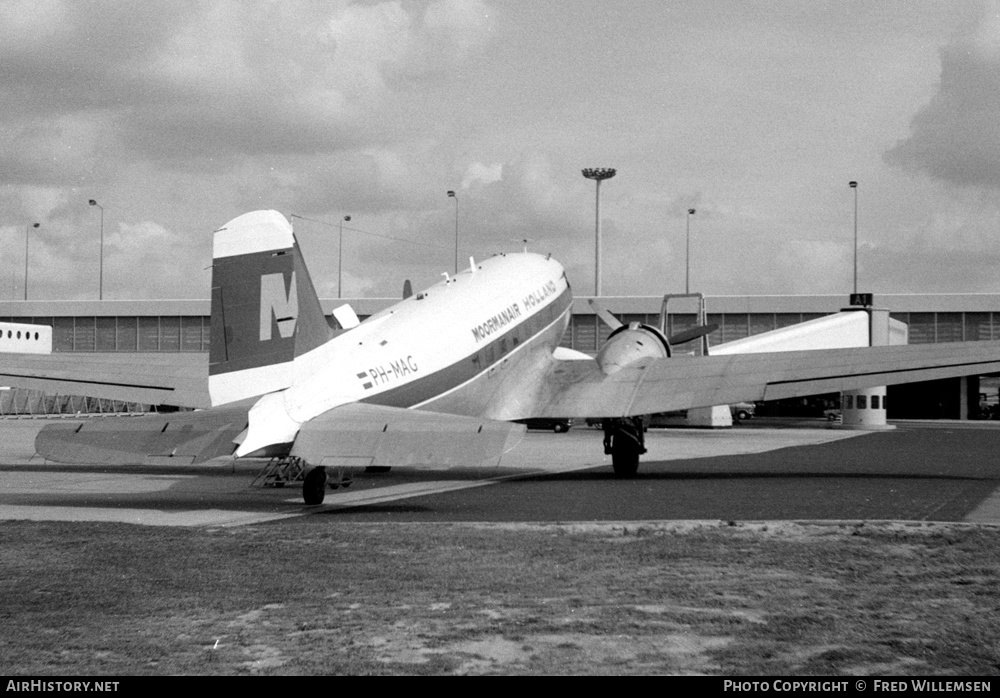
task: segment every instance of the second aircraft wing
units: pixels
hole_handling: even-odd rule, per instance
[[[0,354],[0,385],[45,391],[45,393],[103,398],[158,405],[169,405],[183,407],[207,407],[210,403],[207,385],[208,369],[208,355],[204,353],[130,353],[99,353],[67,352],[47,354]]]
[[[994,341],[915,345],[654,359],[642,359],[611,374],[604,374],[595,361],[552,361],[537,388],[530,414],[512,417],[592,417],[629,416],[748,401],[769,400],[968,375],[978,375],[1000,371],[1000,342]]]

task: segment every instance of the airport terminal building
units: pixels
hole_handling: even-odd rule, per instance
[[[51,325],[53,332],[53,352],[68,353],[91,352],[208,352],[210,341],[209,300],[157,300],[137,301],[0,301],[0,321]],[[1000,301],[1000,294],[877,295],[874,306],[890,309],[892,318],[908,324],[910,344],[1000,339]],[[710,345],[728,342],[835,313],[849,304],[847,296],[721,296],[704,298],[708,322],[719,327],[708,336]],[[977,418],[984,398],[991,405],[997,404],[997,381],[974,377],[888,387],[888,418]],[[52,411],[89,411],[143,409],[147,406],[125,406],[67,396],[43,396],[34,391],[12,390],[0,393],[0,414]],[[572,320],[561,344],[594,355],[611,330],[597,320],[586,296],[574,299]],[[635,297],[601,297],[601,303],[626,323],[636,321],[657,326],[663,299],[655,296]],[[697,324],[695,304],[686,298],[671,302],[667,333],[674,334]],[[362,319],[394,303],[399,299],[323,299],[322,304],[325,313],[348,302]],[[697,341],[679,350],[697,349]]]

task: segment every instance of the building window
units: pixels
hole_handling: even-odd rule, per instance
[[[137,317],[117,317],[117,351],[124,352],[137,352]]]
[[[116,351],[116,317],[96,317],[96,350],[102,352],[112,352]]]
[[[749,315],[749,335],[752,336],[766,332],[772,331],[776,328],[775,317],[773,313],[753,313]]]
[[[867,397],[864,395],[857,395],[857,410],[867,409]]]
[[[202,343],[202,320],[200,316],[185,316],[181,318],[181,350],[187,352],[196,352],[201,351]]]
[[[74,320],[74,351],[93,352],[95,349],[95,317],[76,317]]]
[[[845,409],[853,409],[853,395],[849,394],[845,394]]]
[[[58,317],[54,319],[53,332],[53,351],[66,352],[70,352],[74,351],[74,322],[72,317]]]
[[[953,313],[939,312],[936,318],[936,342],[954,342],[963,341],[963,322],[962,313]]]
[[[138,317],[138,351],[143,352],[154,352],[159,351],[159,317]]]
[[[176,352],[180,351],[180,316],[160,316],[160,351],[171,352]]]
[[[879,409],[879,397],[881,397],[877,395],[873,395],[871,401],[871,408],[874,409]]]

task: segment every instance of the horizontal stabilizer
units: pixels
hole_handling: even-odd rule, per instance
[[[203,411],[151,415],[139,417],[105,417],[88,419],[82,422],[58,422],[47,425],[38,433],[35,443],[36,452],[47,460],[63,463],[105,465],[173,464],[178,465],[197,464],[213,458],[232,455],[235,446],[233,440],[245,427],[249,405],[231,405]]]
[[[440,468],[497,465],[501,456],[515,446],[524,434],[525,426],[506,422],[389,407],[360,404],[350,404],[335,408],[302,425],[291,452],[291,456],[297,456],[316,466],[362,467],[375,466]]]

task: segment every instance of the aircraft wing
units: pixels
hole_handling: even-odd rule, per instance
[[[364,467],[376,466],[441,468],[459,466],[496,465],[502,455],[512,449],[526,432],[523,425],[480,418],[460,416],[417,410],[353,403],[334,408],[302,425],[290,454],[318,466]]]
[[[552,361],[538,388],[530,417],[591,417],[628,416],[750,401],[769,400],[944,378],[1000,372],[1000,342],[996,341],[971,342],[764,353],[640,360],[606,376],[594,361]]]
[[[124,353],[74,353],[28,354],[0,353],[0,385],[39,390],[54,394],[103,398],[158,405],[170,405],[182,407],[208,407],[210,403],[207,385],[208,357],[206,353]]]
[[[485,462],[494,462],[517,444],[525,431],[524,425],[399,408],[353,403],[337,407],[302,425],[290,453],[314,465],[362,467],[372,466],[421,467],[475,466]],[[48,460],[65,463],[123,465],[201,463],[213,458],[233,455],[237,439],[247,426],[249,412],[256,399],[199,411],[144,416],[92,418],[81,423],[56,422],[43,427],[35,441],[36,451]]]

